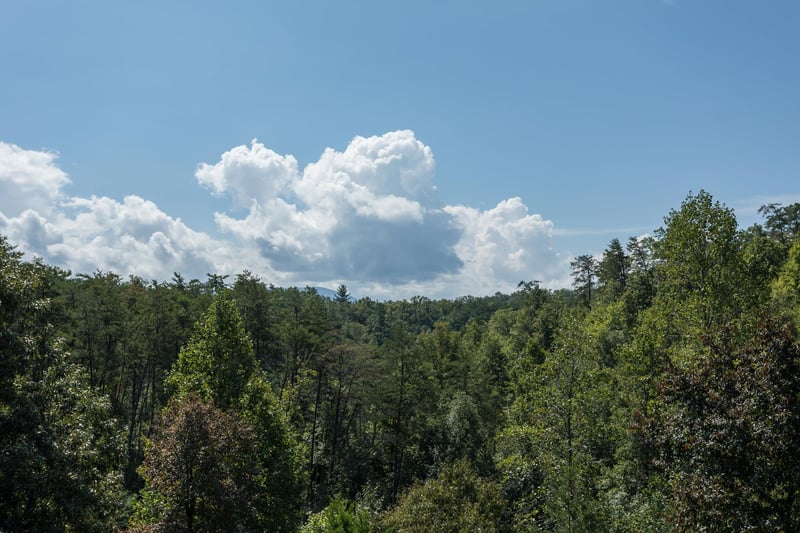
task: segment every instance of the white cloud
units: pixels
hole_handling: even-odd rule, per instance
[[[56,156],[48,152],[26,150],[14,145],[0,142],[0,231],[29,256],[37,256],[77,272],[92,272],[96,270],[112,270],[123,275],[136,274],[148,278],[168,279],[175,270],[201,276],[221,265],[240,266],[231,259],[240,255],[229,251],[226,243],[216,242],[207,235],[192,230],[180,221],[165,214],[153,203],[136,196],[128,196],[121,202],[105,197],[78,198],[65,195],[62,188],[71,182],[68,177],[55,163]]]
[[[354,138],[343,152],[327,148],[318,162],[307,165],[301,174],[294,171],[280,172],[280,180],[273,179],[275,165],[253,164],[254,154],[260,154],[258,161],[296,161],[292,156],[280,156],[254,141],[250,149],[241,146],[224,153],[218,163],[201,165],[196,175],[201,184],[213,183],[216,193],[233,193],[239,205],[249,205],[249,212],[244,218],[237,218],[225,213],[214,214],[220,230],[260,250],[263,258],[280,271],[292,273],[299,279],[326,277],[397,284],[417,280],[430,280],[441,274],[455,271],[462,265],[453,248],[459,238],[457,230],[439,206],[433,181],[435,165],[431,149],[416,139],[412,131],[402,130],[379,136]],[[242,168],[261,169],[261,173],[248,171],[245,188],[240,176]],[[248,184],[269,183],[257,191]],[[271,186],[278,180],[281,187]],[[282,168],[297,168],[286,164]]]
[[[239,207],[249,207],[251,200],[263,202],[283,192],[287,184],[297,179],[297,161],[292,155],[282,156],[269,149],[254,139],[250,148],[246,146],[238,146],[222,154],[220,161],[212,166],[202,162],[195,174],[200,184],[209,188],[216,194],[220,195],[230,191]]]
[[[25,252],[80,273],[101,270],[167,280],[176,270],[188,277],[203,277],[207,271],[233,275],[247,268],[273,283],[332,286],[345,281],[355,293],[378,297],[401,298],[419,294],[437,298],[515,290],[517,281],[537,279],[552,286],[564,283],[568,261],[552,249],[553,223],[529,211],[520,198],[511,198],[488,210],[443,204],[434,185],[435,161],[431,150],[406,129],[378,136],[354,138],[343,151],[327,148],[318,160],[299,170],[294,156],[278,154],[255,140],[248,146],[237,146],[223,153],[218,162],[200,164],[195,174],[199,184],[216,195],[231,198],[231,212],[213,214],[222,238],[196,231],[139,196],[127,196],[120,201],[106,197],[67,197],[62,188],[71,181],[55,163],[55,155],[0,143],[0,182],[6,202],[0,202],[0,230]]]
[[[511,291],[518,281],[536,279],[550,284],[562,274],[564,266],[568,261],[560,256],[551,246],[553,223],[536,214],[530,214],[520,198],[516,197],[501,202],[494,208],[485,211],[463,206],[448,206],[444,210],[453,216],[462,230],[462,235],[456,247],[458,255],[465,262],[460,274],[462,281],[479,293],[486,294],[497,290]]]
[[[0,213],[10,216],[17,216],[27,209],[34,209],[41,212],[50,210],[61,197],[61,188],[70,183],[69,176],[54,163],[58,156],[52,152],[26,150],[16,145],[0,141]]]
[[[597,228],[589,229],[567,228],[558,228],[553,230],[552,235],[557,236],[574,236],[617,235],[629,235],[646,231],[651,229],[642,225],[637,227],[615,228]]]
[[[377,196],[393,196],[427,204],[435,200],[435,189],[433,185],[435,163],[431,149],[415,138],[411,130],[400,130],[367,138],[356,136],[342,153],[330,148],[326,149],[319,161],[308,165],[303,174],[303,178],[297,186],[300,195],[306,200],[316,203],[329,193],[334,186],[344,192],[350,186],[368,191]]]
[[[177,271],[201,275],[203,270],[214,268],[210,259],[220,252],[219,244],[214,242],[206,235],[192,230],[180,221],[165,214],[153,203],[136,196],[127,196],[121,203],[106,197],[94,197],[87,199],[74,198],[67,205],[67,209],[55,222],[61,234],[60,241],[48,244],[47,253],[81,272],[91,271],[98,268],[123,273],[135,273],[148,278],[161,278]]]
[[[158,209],[156,205],[137,196],[127,196],[121,203],[107,197],[75,198],[65,201],[58,213],[49,217],[29,208],[16,218],[0,214],[0,231],[6,234],[28,254],[42,257],[77,272],[114,271],[123,275],[134,274],[148,278],[167,279],[176,271],[198,276],[215,269],[215,259],[231,255],[223,243],[215,242],[206,235],[192,230],[179,220],[170,217]]]

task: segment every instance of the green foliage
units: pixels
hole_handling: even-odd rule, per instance
[[[83,531],[103,531],[118,524],[121,517],[123,498],[121,469],[123,442],[115,421],[110,416],[109,400],[92,392],[86,385],[86,375],[76,366],[63,361],[52,363],[38,382],[26,376],[17,376],[12,387],[14,399],[0,419],[2,458],[0,462],[0,480],[3,487],[0,520],[3,528],[27,530],[58,530],[57,524]]]
[[[800,236],[800,203],[796,203],[786,206],[776,203],[761,206],[758,212],[766,217],[766,227],[769,231],[771,238],[776,240],[785,246],[789,245]]]
[[[48,301],[39,298],[48,288],[47,272],[37,263],[23,263],[20,256],[0,235],[0,529],[12,531],[30,530],[43,531],[79,530],[84,531],[107,531],[119,524],[123,500],[121,469],[122,443],[116,422],[111,416],[108,399],[88,387],[86,376],[81,368],[68,362],[61,348],[62,343],[49,322]]]
[[[333,498],[325,509],[310,516],[307,522],[301,529],[301,533],[369,533],[377,530],[377,526],[373,525],[370,515],[366,510],[359,509],[354,503],[337,496]]]
[[[179,396],[194,393],[221,408],[226,409],[236,405],[255,366],[255,362],[252,347],[233,299],[227,291],[218,293],[211,305],[195,327],[195,331],[187,344],[180,352],[175,368],[166,380],[166,384],[171,394]]]
[[[312,289],[301,291],[295,288],[284,290],[280,297],[285,310],[278,326],[280,333],[280,363],[275,365],[275,373],[280,373],[279,396],[282,397],[286,388],[295,386],[299,376],[312,367],[315,360],[328,350],[331,339],[332,326],[326,305],[326,300],[320,296]]]
[[[250,520],[260,528],[275,532],[292,530],[300,514],[301,487],[297,474],[298,459],[294,454],[295,445],[289,435],[288,424],[279,408],[277,400],[265,375],[257,369],[251,345],[235,302],[227,290],[216,293],[211,305],[195,327],[195,332],[181,351],[173,371],[166,380],[166,385],[178,399],[192,395],[196,395],[215,407],[232,410],[251,426],[256,442],[248,457],[258,469],[249,481],[254,515]]]
[[[388,480],[387,498],[393,502],[402,489],[415,478],[426,475],[426,462],[423,457],[425,451],[423,442],[427,432],[430,413],[435,412],[438,399],[430,361],[425,359],[407,331],[398,324],[393,328],[387,341],[382,348],[381,367],[382,379],[376,392],[380,415],[378,424],[383,430],[374,444],[384,455],[380,461],[386,465]]]
[[[597,273],[599,289],[605,298],[612,300],[616,298],[625,290],[629,273],[631,260],[626,255],[619,240],[614,237],[604,252],[602,258],[597,267]]]
[[[772,319],[763,318],[754,336],[743,346],[737,345],[735,332],[724,329],[708,340],[709,354],[698,366],[689,371],[681,368],[672,368],[661,383],[658,406],[642,430],[644,440],[651,445],[653,467],[664,473],[670,484],[674,513],[671,518],[681,529],[731,531],[756,530],[794,531],[800,527],[800,464],[795,449],[800,439],[800,348],[788,329]]]
[[[252,426],[255,433],[257,444],[255,455],[258,471],[254,478],[254,499],[258,517],[259,529],[272,532],[292,531],[299,518],[301,507],[302,483],[297,474],[301,457],[295,455],[297,446],[290,434],[287,420],[278,403],[270,384],[262,372],[254,372],[248,380],[238,406],[240,416]]]
[[[479,478],[467,460],[460,460],[441,469],[437,477],[413,486],[402,495],[398,503],[386,516],[384,525],[393,531],[402,532],[448,532],[481,531],[490,532],[499,530],[500,521],[504,508],[504,503],[497,485],[487,480]]]
[[[465,458],[473,462],[477,461],[484,444],[485,437],[477,408],[473,400],[465,392],[457,392],[447,403],[446,414],[443,425],[445,440],[445,461],[454,461],[458,459]]]
[[[348,303],[350,300],[350,295],[346,285],[342,284],[338,286],[336,291],[335,300],[338,303]]]
[[[772,238],[757,224],[739,233],[740,258],[741,263],[743,291],[746,304],[754,308],[766,305],[770,297],[770,285],[779,272],[787,257],[787,251],[784,245]]]
[[[373,382],[379,370],[374,348],[347,342],[330,349],[321,360],[316,375],[319,395],[315,395],[314,413],[318,416],[316,420],[312,420],[312,452],[313,463],[310,468],[315,489],[321,487],[319,494],[327,495],[359,486],[370,476],[369,465],[358,459],[369,453],[370,444],[366,426],[375,423],[374,410],[370,404],[374,401]]]
[[[596,260],[590,255],[586,254],[578,257],[569,263],[572,270],[573,284],[581,301],[588,306],[591,304],[595,281],[598,271],[598,266]]]
[[[443,322],[436,322],[433,331],[423,333],[418,336],[417,341],[420,350],[432,365],[434,373],[440,392],[445,392],[454,381],[464,383],[464,377],[459,367],[462,360],[458,352],[460,339],[458,333],[451,331],[448,324]]]
[[[251,425],[233,413],[226,413],[204,402],[197,395],[189,394],[168,405],[147,449],[141,473],[145,481],[142,497],[138,502],[133,526],[151,525],[161,530],[195,532],[251,531],[258,523],[256,488],[258,469],[256,454],[258,443],[255,431]]]
[[[739,309],[742,277],[740,273],[736,218],[732,210],[712,200],[711,194],[701,191],[696,195],[689,195],[679,210],[672,210],[665,220],[666,226],[656,232],[658,239],[656,249],[663,278],[660,289],[664,299],[674,306],[685,303],[700,322],[701,327],[710,327],[733,315]],[[688,314],[681,319],[692,320]]]
[[[255,359],[264,369],[273,370],[278,363],[276,349],[279,343],[279,335],[272,326],[277,319],[278,307],[276,300],[277,292],[268,288],[258,277],[247,271],[236,276],[232,290],[232,294],[237,304],[245,328],[252,342]]]
[[[626,321],[629,328],[635,324],[639,313],[645,310],[651,305],[656,293],[657,273],[655,266],[654,254],[655,240],[651,237],[640,239],[631,236],[626,247],[630,264],[630,269],[626,281],[626,289],[622,296],[626,312]]]
[[[127,450],[126,487],[139,489],[140,481],[135,471],[142,458],[141,436],[147,433],[163,399],[163,377],[176,358],[181,344],[188,334],[192,306],[182,291],[166,284],[148,283],[133,276],[125,283],[116,275],[97,272],[91,276],[81,276],[64,280],[59,284],[61,291],[54,300],[60,313],[60,328],[64,332],[71,359],[86,368],[95,389],[109,395],[114,414],[125,423],[127,431]]]
[[[772,296],[776,303],[776,307],[782,310],[793,318],[795,326],[800,326],[800,239],[794,243],[789,252],[788,257],[781,269],[779,275],[772,284]]]
[[[574,290],[546,290],[537,281],[521,282],[514,294],[449,300],[351,301],[343,284],[337,301],[323,298],[313,289],[275,288],[245,270],[228,288],[226,275],[209,274],[206,282],[175,277],[168,284],[100,272],[76,277],[38,262],[26,263],[2,238],[0,255],[0,530],[108,530],[118,526],[127,501],[136,501],[136,530],[189,529],[186,517],[192,513],[193,529],[295,531],[306,513],[305,531],[368,531],[555,530],[578,531],[797,530],[798,472],[793,450],[800,444],[799,357],[793,334],[800,326],[800,244],[796,243],[798,206],[765,206],[766,225],[738,230],[733,212],[702,191],[668,214],[654,238],[612,239],[601,256],[583,254],[573,262]],[[126,461],[125,494],[120,487],[120,463]],[[152,436],[146,455],[141,446],[143,434]]]
[[[614,436],[609,430],[608,420],[610,415],[611,380],[601,364],[597,340],[580,322],[577,317],[568,317],[562,324],[562,331],[553,350],[531,374],[524,377],[527,393],[516,398],[509,412],[509,426],[499,434],[500,467],[507,492],[518,499],[514,501],[516,526],[525,529],[533,527],[591,531],[602,527],[601,509],[595,493],[597,481],[606,462],[610,461],[613,454]],[[520,469],[527,469],[528,473],[520,477]]]

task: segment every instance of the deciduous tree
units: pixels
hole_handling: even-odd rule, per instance
[[[708,353],[693,368],[673,367],[661,382],[658,407],[641,433],[653,451],[653,466],[665,474],[670,484],[674,513],[672,520],[678,528],[689,530],[742,531],[796,531],[800,526],[800,462],[796,450],[800,437],[800,348],[788,327],[773,319],[764,317],[755,335],[743,345],[737,344],[737,333],[726,328],[707,338]]]
[[[40,264],[23,262],[19,253],[0,235],[0,529],[11,531],[106,531],[118,525],[122,505],[122,439],[107,398],[89,387],[86,375],[78,365],[69,362],[62,348],[63,342],[49,322],[48,301],[40,296],[48,292],[47,279]]]
[[[411,533],[415,532],[426,533],[432,531],[447,533],[456,533],[471,531],[493,532],[499,529],[501,516],[505,506],[497,485],[478,476],[467,460],[461,460],[442,468],[437,477],[411,487],[401,497],[398,503],[386,517],[385,525],[394,531]]]
[[[256,479],[259,473],[257,458],[258,443],[256,433],[251,425],[233,413],[226,413],[203,401],[197,395],[189,394],[172,402],[165,411],[153,437],[147,447],[145,460],[140,470],[145,483],[134,520],[136,527],[154,526],[160,530],[180,532],[206,532],[251,531],[258,526]]]

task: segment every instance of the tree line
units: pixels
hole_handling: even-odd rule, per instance
[[[421,296],[401,301],[353,300],[343,284],[331,300],[311,288],[278,288],[246,271],[233,278],[209,273],[206,279],[155,281],[103,272],[76,275],[38,260],[28,261],[2,236],[0,246],[0,531],[554,531],[797,530],[800,526],[800,460],[794,451],[800,443],[800,204],[763,206],[763,223],[739,229],[734,212],[700,190],[670,212],[652,236],[611,241],[601,256],[581,255],[572,262],[573,288],[550,291],[535,281],[522,281],[513,293],[435,301]]]

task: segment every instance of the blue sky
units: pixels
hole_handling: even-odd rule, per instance
[[[357,294],[402,298],[417,294],[451,296],[512,290],[518,280],[541,279],[551,287],[569,284],[568,261],[577,254],[601,252],[610,239],[651,232],[690,190],[704,189],[736,211],[741,225],[757,222],[756,208],[765,202],[800,202],[800,4],[794,1],[680,0],[473,2],[372,2],[9,2],[2,6],[0,48],[4,51],[0,104],[0,230],[27,252],[81,273],[99,268],[169,280],[174,269],[203,279],[207,271],[235,274],[246,268],[276,284],[347,284]]]

